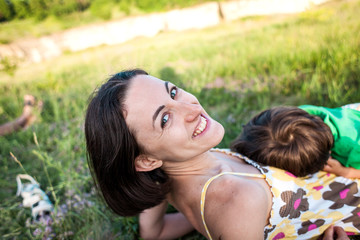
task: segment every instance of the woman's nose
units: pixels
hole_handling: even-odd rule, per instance
[[[198,118],[202,111],[202,108],[200,104],[196,103],[182,103],[183,106],[181,107],[184,108],[180,111],[183,111],[184,115],[184,119],[186,122],[190,122],[194,121]]]

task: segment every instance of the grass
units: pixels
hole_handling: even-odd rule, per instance
[[[35,177],[57,207],[58,216],[52,226],[52,232],[57,238],[82,239],[137,239],[137,218],[123,218],[113,215],[96,196],[86,162],[83,129],[83,119],[88,97],[94,88],[111,74],[126,68],[142,67],[153,75],[173,82],[195,94],[209,114],[222,123],[226,130],[226,135],[219,147],[227,147],[241,130],[241,125],[256,113],[271,106],[311,104],[333,107],[360,101],[358,92],[360,79],[360,0],[354,1],[335,1],[301,14],[290,16],[275,16],[243,19],[202,30],[163,33],[153,38],[138,38],[120,45],[99,47],[76,53],[70,53],[43,63],[20,66],[10,75],[0,71],[0,124],[12,120],[21,114],[23,94],[31,93],[44,102],[43,110],[38,115],[38,121],[28,129],[0,138],[0,163],[1,167],[0,190],[0,235],[5,239],[25,239],[42,238],[46,231],[44,225],[31,223],[31,210],[20,206],[21,198],[16,196],[16,174],[25,172],[11,156],[10,152],[18,159],[27,173]],[[182,239],[199,239],[198,233],[192,233]]]
[[[67,29],[84,25],[91,23],[100,23],[105,21],[98,17],[91,15],[89,11],[84,12],[79,12],[73,13],[67,16],[60,17],[50,16],[42,21],[37,20],[34,18],[22,19],[18,19],[8,22],[4,22],[0,24],[0,43],[7,44],[23,38],[35,38],[54,33]]]

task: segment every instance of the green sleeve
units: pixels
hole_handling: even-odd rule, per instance
[[[351,109],[341,108],[328,108],[319,106],[307,105],[298,106],[310,114],[318,116],[329,126],[334,137],[334,145],[332,149],[332,156],[340,162],[345,166],[350,166],[355,168],[360,169],[360,111],[355,110]]]
[[[315,115],[319,117],[329,126],[334,137],[335,142],[337,140],[339,136],[338,131],[337,124],[342,123],[339,121],[334,121],[334,118],[332,112],[328,111],[331,110],[328,108],[310,105],[301,105],[303,106],[299,106],[299,107],[307,112],[312,115]]]
[[[343,137],[334,142],[334,146],[332,149],[332,157],[341,162],[344,166],[349,167],[354,167],[352,168],[360,169],[360,145],[355,141],[349,138],[345,137]]]

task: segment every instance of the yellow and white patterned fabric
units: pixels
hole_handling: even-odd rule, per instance
[[[239,154],[224,150],[215,149],[212,151],[221,151],[238,157],[257,168],[258,168],[261,174],[252,174],[228,172],[224,172],[209,179],[204,186],[201,195],[201,216],[209,239],[212,239],[205,221],[205,198],[207,189],[213,180],[224,175],[229,174],[244,177],[249,177],[264,178],[270,186],[273,197],[273,205],[269,221],[269,225],[264,228],[264,239],[278,240],[283,239],[315,239],[320,235],[331,225],[341,226],[350,235],[360,234],[360,181],[357,179],[349,179],[325,172],[321,171],[315,174],[302,178],[298,178],[289,172],[280,169],[259,164]]]

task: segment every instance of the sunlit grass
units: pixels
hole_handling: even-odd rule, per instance
[[[226,130],[226,135],[219,147],[227,147],[229,143],[241,130],[241,125],[258,111],[276,105],[289,105],[312,104],[333,107],[360,100],[359,91],[360,78],[360,1],[336,1],[307,12],[292,16],[253,17],[202,30],[191,30],[183,32],[164,32],[153,38],[138,38],[120,45],[99,47],[76,53],[68,53],[58,58],[37,64],[20,65],[13,76],[0,72],[0,123],[12,120],[21,114],[23,94],[33,94],[45,104],[36,124],[28,129],[0,138],[0,165],[4,171],[0,180],[0,234],[7,239],[19,238],[30,239],[36,226],[25,227],[26,219],[31,218],[30,209],[20,208],[21,198],[14,197],[16,190],[15,176],[23,171],[10,155],[11,151],[27,171],[39,181],[43,189],[50,193],[50,185],[44,171],[44,161],[60,206],[76,195],[95,203],[86,209],[74,208],[54,228],[56,235],[71,234],[71,239],[103,239],[107,238],[132,239],[137,229],[136,218],[119,218],[110,213],[95,196],[86,163],[83,130],[83,119],[88,97],[94,88],[112,74],[123,69],[138,67],[144,68],[153,75],[173,82],[195,94],[208,112],[222,123]],[[37,136],[39,147],[35,145],[33,132]],[[191,235],[185,239],[196,239],[197,235]]]

